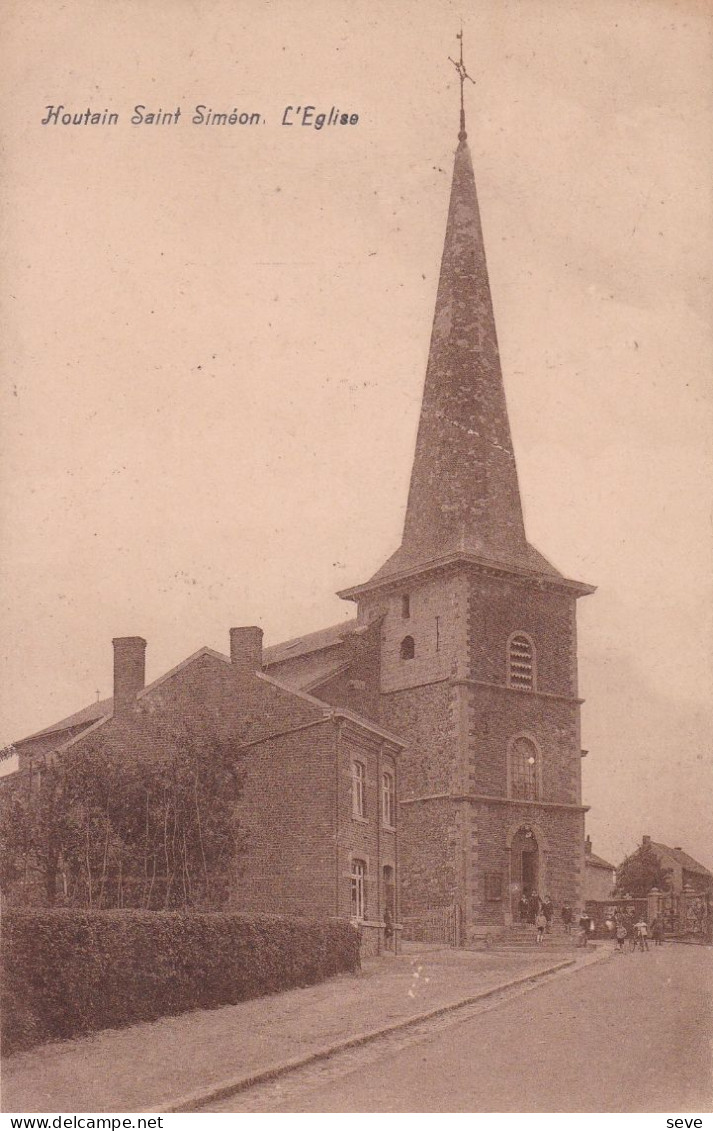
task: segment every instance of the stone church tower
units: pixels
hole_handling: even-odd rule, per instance
[[[378,631],[378,721],[409,742],[400,769],[401,915],[418,917],[437,908],[458,907],[466,938],[484,928],[510,923],[522,891],[549,894],[556,906],[580,902],[584,851],[584,808],[581,802],[580,700],[577,685],[576,600],[594,589],[563,577],[526,539],[500,362],[472,162],[462,113],[418,436],[401,546],[369,581],[339,593],[358,604],[359,632]]]

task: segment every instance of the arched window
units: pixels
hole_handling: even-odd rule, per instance
[[[415,654],[415,644],[413,636],[406,636],[402,641],[400,647],[400,658],[403,660],[409,660],[414,658]]]
[[[517,633],[510,637],[508,644],[508,682],[510,686],[524,690],[533,690],[535,686],[535,657],[533,644],[529,637],[522,633]]]
[[[510,772],[509,776],[510,784],[510,796],[514,799],[530,801],[536,801],[539,796],[539,753],[536,745],[532,740],[524,736],[519,736],[511,742],[509,752]]]

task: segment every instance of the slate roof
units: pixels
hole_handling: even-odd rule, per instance
[[[410,574],[462,560],[557,583],[583,594],[594,589],[566,579],[527,541],[505,394],[474,173],[463,122],[457,148],[418,432],[401,546],[366,583],[343,590],[339,595],[349,600],[374,587],[407,579]]]
[[[357,629],[357,619],[353,617],[342,621],[335,625],[265,648],[263,652],[263,664],[268,666],[330,648],[336,647],[344,643],[344,637]]]
[[[103,718],[111,715],[113,710],[113,696],[96,702],[46,728],[25,737],[13,745],[20,746],[27,741],[72,729],[78,726],[89,726]]]

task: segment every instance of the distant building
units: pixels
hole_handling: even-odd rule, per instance
[[[587,835],[585,842],[584,900],[606,900],[612,896],[615,884],[615,866],[592,852],[592,846],[591,837]]]
[[[633,859],[644,849],[651,850],[658,859],[661,866],[669,871],[669,892],[675,896],[680,896],[686,890],[700,894],[706,893],[713,896],[713,873],[689,855],[680,847],[670,847],[659,842],[653,842],[650,836],[644,835],[642,841],[642,845],[632,855]]]

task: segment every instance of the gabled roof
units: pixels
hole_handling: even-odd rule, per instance
[[[83,733],[90,727],[113,715],[113,696],[94,703],[42,730],[34,733],[14,743],[15,747],[21,747],[26,742],[55,734],[59,736],[64,732],[81,727]],[[230,664],[228,656],[204,646],[139,691],[138,699],[147,694],[201,656],[210,655]]]
[[[590,853],[585,856],[585,865],[601,868],[610,871],[616,871],[616,866],[606,861],[602,858],[593,853]]]
[[[672,848],[658,842],[650,841],[650,847],[655,850],[659,850],[663,852],[685,870],[709,877],[713,876],[709,870],[680,848]]]
[[[113,698],[110,697],[96,702],[46,728],[17,741],[14,745],[19,746],[31,740],[72,729],[78,726],[84,727],[89,726],[103,718],[112,714],[113,708]]]
[[[255,679],[315,708],[324,720],[337,717],[343,718],[357,727],[375,734],[401,749],[406,744],[399,736],[351,710],[326,703],[300,688],[262,672],[255,672]],[[84,739],[89,733],[102,727],[113,718],[113,697],[92,705],[31,737],[57,735],[56,751],[67,750]],[[349,621],[278,646],[272,651],[285,651],[285,659],[308,655],[341,643],[346,628],[346,633],[364,633],[366,628],[356,628],[356,621]],[[229,657],[205,645],[142,689],[137,696],[137,701],[150,696],[165,683],[202,657],[207,656],[231,668],[232,664]],[[245,746],[253,745],[269,736],[269,730],[247,740]],[[21,747],[29,738],[14,745]],[[80,727],[79,733],[70,733]]]

